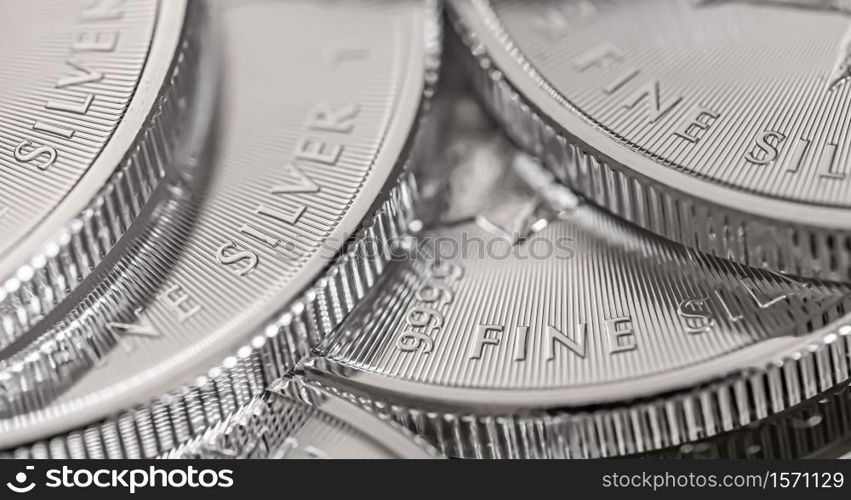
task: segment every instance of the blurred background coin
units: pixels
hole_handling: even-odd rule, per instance
[[[153,457],[218,422],[259,393],[337,325],[374,284],[387,263],[384,248],[405,229],[415,193],[406,168],[416,158],[425,137],[420,126],[435,82],[441,42],[437,5],[433,2],[387,0],[348,2],[222,2],[223,98],[215,159],[203,167],[210,172],[206,198],[197,206],[162,220],[163,232],[153,243],[144,238],[127,251],[99,287],[45,330],[0,362],[0,448],[44,439],[51,456]]]
[[[328,391],[317,388],[296,379],[283,379],[272,383],[269,389],[235,413],[199,436],[166,454],[162,458],[177,459],[232,459],[236,458],[267,459],[427,459],[439,457],[435,450],[385,417],[381,418]]]
[[[846,383],[816,396],[788,410],[738,430],[720,435],[709,439],[646,455],[649,458],[702,458],[771,459],[821,458],[851,458],[851,389]]]
[[[190,143],[202,133],[195,106],[207,96],[197,96],[199,45],[206,23],[201,3],[189,1],[129,0],[125,1],[3,0],[0,7],[0,191],[0,350],[13,342],[90,274],[141,214],[150,214],[167,188],[162,180],[176,177],[171,170],[190,149]]]
[[[671,240],[723,258],[792,275],[846,281],[851,277],[851,109],[847,104],[851,88],[851,13],[841,2],[700,0],[685,2],[459,0],[450,3],[452,16],[467,48],[473,74],[490,109],[517,142],[540,159],[568,186],[608,211]]]
[[[449,104],[455,112],[446,168],[426,170],[420,182],[424,193],[435,193],[438,209],[423,209],[434,218],[423,222],[424,230],[407,242],[410,259],[393,261],[365,307],[358,307],[301,367],[307,378],[364,398],[453,457],[608,457],[640,453],[686,443],[738,428],[789,408],[848,379],[851,330],[845,317],[851,301],[847,286],[794,279],[712,257],[664,240],[582,202],[542,168],[514,149],[469,101]]]

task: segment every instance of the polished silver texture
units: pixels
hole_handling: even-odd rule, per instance
[[[272,383],[265,393],[254,398],[244,407],[192,440],[165,454],[161,458],[176,459],[334,459],[348,458],[369,459],[431,459],[439,457],[436,450],[387,418],[381,418],[330,392],[305,384],[301,380],[287,378]]]
[[[393,261],[364,307],[358,307],[300,368],[308,378],[373,402],[374,410],[388,413],[453,457],[598,457],[628,455],[674,446],[739,428],[789,408],[849,378],[851,327],[846,317],[851,301],[848,286],[794,279],[706,255],[657,237],[580,200],[533,161],[518,152],[491,126],[475,121],[476,107],[453,103],[456,114],[447,167],[423,171],[419,182],[424,194],[439,193],[436,210],[425,206],[425,230],[407,243],[412,257]]]
[[[515,141],[542,160],[561,181],[606,210],[666,238],[716,256],[786,274],[832,280],[851,280],[851,117],[847,103],[851,92],[851,12],[840,3],[825,1],[573,1],[459,0],[450,2],[452,17],[470,56],[468,64],[484,99]]]
[[[0,349],[9,346],[81,283],[101,262],[141,214],[150,214],[156,201],[164,197],[168,182],[182,177],[174,168],[183,164],[189,143],[199,135],[196,105],[209,104],[198,97],[199,44],[207,23],[201,3],[189,1],[130,0],[125,2],[48,0],[18,1],[4,0],[0,5],[0,131],[0,263]]]
[[[216,424],[258,394],[336,326],[370,290],[385,267],[386,254],[379,251],[406,228],[415,192],[406,164],[415,161],[426,138],[421,125],[436,78],[441,40],[437,3],[413,1],[304,2],[221,2],[224,77],[216,159],[205,167],[211,174],[206,198],[199,205],[164,218],[162,232],[129,248],[95,291],[39,338],[1,363],[3,390],[0,394],[0,448],[41,440],[35,447],[54,457],[153,457]]]

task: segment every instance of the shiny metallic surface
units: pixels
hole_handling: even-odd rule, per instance
[[[723,434],[711,439],[686,444],[674,449],[664,450],[648,456],[652,458],[691,458],[778,459],[813,458],[851,458],[847,456],[851,451],[851,395],[848,384],[821,394],[787,411],[736,431]]]
[[[418,157],[421,125],[436,76],[441,37],[436,3],[413,1],[350,2],[221,2],[224,77],[216,156],[205,168],[211,172],[206,198],[197,206],[163,217],[152,236],[129,248],[99,286],[44,333],[0,364],[4,390],[0,396],[0,446],[7,448],[97,423],[50,441],[51,456],[153,457],[221,420],[260,392],[333,328],[371,288],[385,267],[383,247],[405,227],[415,194],[406,166]]]
[[[798,280],[703,255],[644,232],[578,199],[533,162],[516,151],[499,132],[481,125],[453,131],[447,170],[431,173],[449,195],[433,226],[412,240],[413,258],[394,262],[381,279],[380,291],[324,341],[301,369],[318,381],[373,400],[374,405],[425,436],[452,457],[594,457],[633,454],[692,441],[744,426],[790,407],[848,378],[851,329],[843,317],[851,304],[847,286]],[[453,106],[459,112],[476,112],[467,104]]]
[[[38,0],[25,2],[4,1],[0,6],[0,74],[0,254],[0,349],[14,342],[91,274],[140,215],[149,213],[154,202],[164,197],[167,181],[180,176],[173,169],[183,163],[186,144],[198,135],[195,106],[213,103],[198,96],[199,46],[207,24],[203,5],[198,2],[135,0],[120,3]]]
[[[112,0],[0,2],[0,360],[0,458],[528,458],[799,458],[848,456],[851,449],[851,135],[851,3],[832,0],[535,0]]]
[[[814,1],[711,1],[673,2],[459,0],[450,3],[456,25],[471,56],[468,63],[490,108],[518,142],[543,160],[561,180],[608,211],[666,238],[720,257],[793,275],[845,281],[851,279],[851,224],[848,108],[849,84],[849,11],[841,3]]]
[[[308,385],[297,379],[283,379],[272,384],[263,395],[254,399],[232,416],[191,441],[183,444],[166,454],[163,458],[176,459],[244,458],[287,459],[330,459],[335,458],[384,459],[398,458],[413,459],[431,459],[439,456],[435,450],[387,419],[383,419],[330,392]]]

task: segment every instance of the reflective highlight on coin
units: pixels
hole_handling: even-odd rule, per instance
[[[163,458],[176,459],[243,458],[286,459],[340,459],[347,458],[370,459],[430,459],[438,456],[435,450],[394,424],[388,418],[381,418],[330,392],[305,384],[299,379],[285,379],[274,383],[261,397],[257,397],[231,417],[213,427],[202,435],[166,454]]]
[[[222,3],[226,73],[222,106],[228,117],[220,126],[217,158],[207,167],[211,174],[207,197],[199,206],[175,214],[162,224],[178,234],[133,246],[99,287],[33,345],[2,363],[0,446],[7,447],[85,426],[86,446],[79,450],[60,438],[77,453],[152,457],[217,422],[258,393],[336,325],[369,290],[384,267],[383,255],[368,251],[366,242],[379,246],[400,233],[409,215],[414,193],[404,167],[417,155],[417,136],[437,69],[440,34],[435,3],[414,1]],[[158,402],[95,425],[103,418],[154,400]],[[170,417],[144,418],[165,411]]]
[[[301,366],[308,377],[373,401],[376,409],[387,412],[440,447],[448,455],[466,457],[599,457],[638,453],[685,442],[737,428],[793,405],[848,378],[849,327],[824,326],[843,317],[851,304],[848,287],[789,278],[710,257],[667,242],[580,201],[524,156],[512,162],[512,147],[499,134],[471,129],[451,132],[460,153],[447,172],[430,174],[448,185],[434,190],[451,194],[437,225],[411,242],[413,258],[392,263],[368,307],[359,308],[317,348],[317,355]]]
[[[89,275],[151,201],[160,197],[158,186],[180,159],[180,148],[196,137],[195,104],[213,96],[198,94],[196,86],[199,41],[206,24],[201,2],[144,0],[98,1],[35,0],[24,2],[3,1],[0,9],[9,14],[0,16],[0,155],[0,282],[0,349],[13,342]]]
[[[650,455],[651,458],[701,458],[769,459],[826,458],[847,458],[851,447],[851,388],[846,383],[808,400],[785,412],[768,418],[737,431],[724,434],[711,439],[686,444],[679,447]]]
[[[472,66],[488,103],[516,140],[537,155],[574,189],[611,212],[662,236],[720,257],[789,274],[836,280],[851,280],[851,184],[848,105],[849,12],[832,2],[695,1],[605,2],[578,1],[534,2],[473,0],[452,2],[461,34],[476,60]]]

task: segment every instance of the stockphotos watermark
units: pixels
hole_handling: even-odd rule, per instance
[[[338,257],[342,249],[349,249],[356,242],[361,258],[372,259],[380,257],[387,261],[404,261],[422,259],[435,259],[444,261],[461,260],[484,260],[492,262],[511,260],[535,260],[539,261],[556,260],[572,260],[576,255],[576,240],[571,237],[548,238],[537,235],[531,238],[517,234],[500,237],[483,237],[478,234],[463,231],[449,235],[433,234],[394,237],[386,240],[360,235],[338,238],[327,238],[320,243],[319,253],[322,258],[332,261]],[[236,264],[251,265],[252,254],[259,260],[252,250],[235,243],[230,243],[218,249],[217,257],[223,264]],[[275,250],[281,257],[291,260],[299,260],[314,252],[307,243],[293,241],[280,241]]]
[[[168,469],[155,466],[140,468],[105,467],[101,468],[73,467],[64,465],[60,468],[45,469],[43,478],[36,477],[35,466],[30,465],[15,474],[13,481],[6,482],[7,489],[16,494],[24,494],[43,488],[85,489],[90,488],[122,490],[133,494],[142,489],[149,488],[230,488],[234,485],[233,470],[224,468],[218,469],[197,468],[191,465],[184,467]]]

